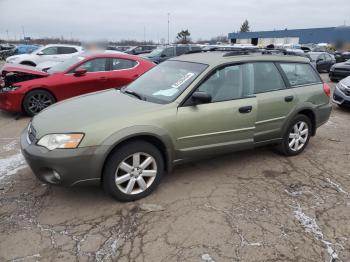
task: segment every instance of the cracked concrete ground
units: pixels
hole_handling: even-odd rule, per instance
[[[165,176],[157,190],[147,198],[131,203],[119,203],[114,201],[99,188],[63,188],[44,185],[36,179],[19,154],[18,136],[30,119],[25,117],[15,120],[12,114],[0,111],[0,261],[350,261],[350,111],[334,106],[330,121],[319,129],[302,155],[289,158],[278,155],[268,147],[231,154],[178,167],[173,173]]]

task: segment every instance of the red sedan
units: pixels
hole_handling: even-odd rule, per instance
[[[112,53],[106,52],[97,54],[87,53],[78,55],[64,62],[57,64],[45,72],[36,69],[32,67],[6,64],[2,69],[0,81],[0,109],[15,112],[23,112],[30,116],[34,115],[55,102],[83,94],[111,88],[120,88],[128,84],[141,75],[156,65],[140,57],[121,53]]]

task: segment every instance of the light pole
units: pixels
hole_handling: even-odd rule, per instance
[[[169,37],[169,31],[170,17],[170,13],[166,14],[168,15],[168,32],[167,30],[168,36],[168,46],[170,44]]]

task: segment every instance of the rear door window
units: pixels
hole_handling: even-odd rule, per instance
[[[174,47],[168,47],[170,48],[165,48],[162,53],[164,55],[167,57],[173,57],[174,55]]]
[[[58,47],[58,53],[61,54],[69,54],[77,52],[77,49],[76,49],[72,47]]]
[[[180,46],[176,47],[176,55],[178,56],[184,54],[189,51],[189,47],[185,46]]]
[[[254,92],[255,94],[267,92],[284,89],[285,85],[282,77],[274,63],[270,62],[256,62],[258,63],[253,63],[254,77]]]
[[[287,79],[288,79],[290,86],[294,86],[305,85],[309,84],[320,83],[321,81],[319,77],[311,66],[310,64],[296,63],[280,63],[279,65],[285,74]]]
[[[129,69],[135,67],[137,64],[137,62],[132,60],[126,59],[115,58],[111,58],[112,62],[111,70],[118,70]]]

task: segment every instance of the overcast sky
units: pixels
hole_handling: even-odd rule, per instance
[[[170,12],[170,40],[175,39],[176,33],[183,29],[188,29],[193,40],[205,39],[239,30],[241,24],[245,19],[249,20],[251,31],[293,28],[325,27],[343,25],[345,20],[350,25],[350,0],[291,0],[267,0],[263,1],[251,0],[236,1],[232,0],[100,0],[0,0],[0,38],[7,39],[7,30],[10,39],[23,37],[22,25],[26,36],[35,37],[63,37],[87,40],[113,40],[130,39],[143,40],[145,35],[146,40],[158,40],[162,38],[167,39],[167,13]]]

